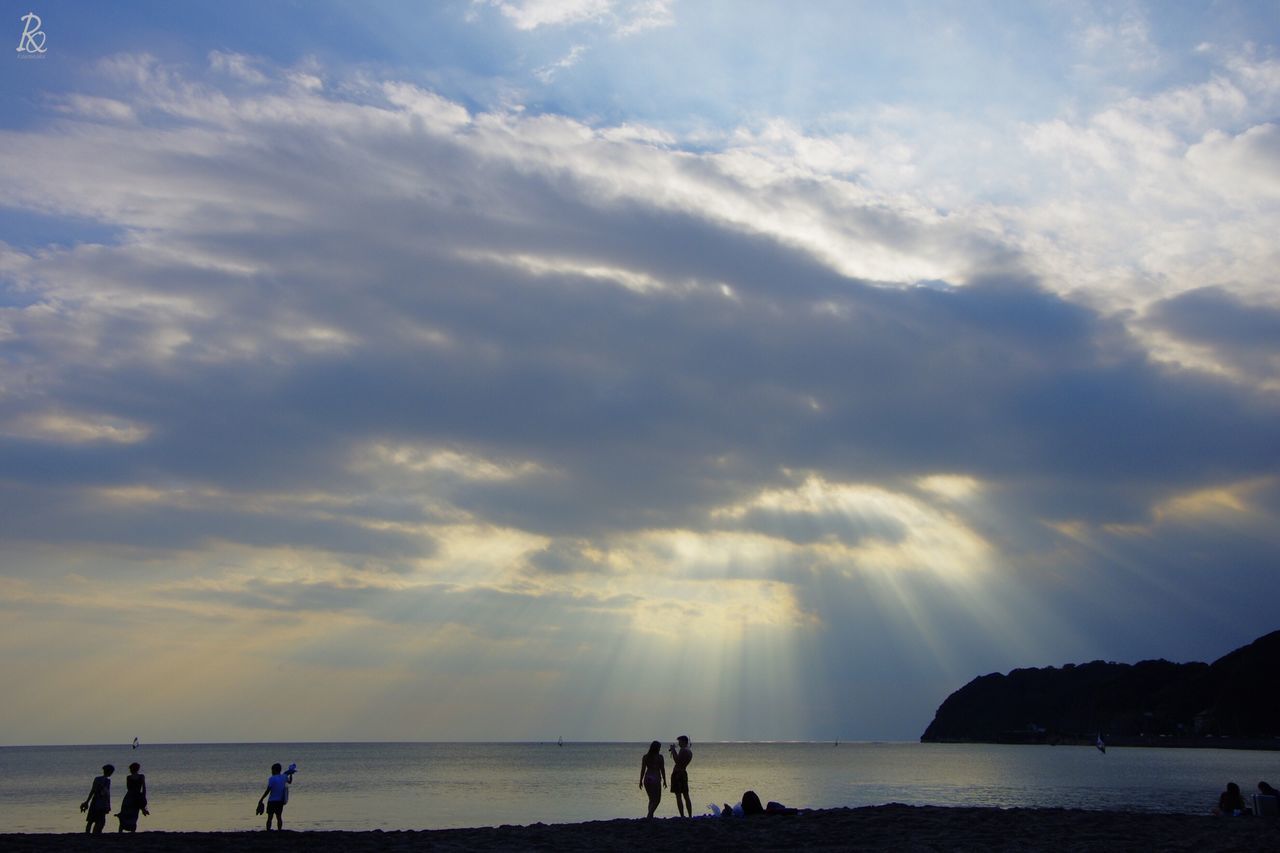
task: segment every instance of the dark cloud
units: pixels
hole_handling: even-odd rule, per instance
[[[12,542],[43,542],[70,545],[123,545],[167,551],[190,550],[219,540],[266,548],[286,547],[376,558],[389,568],[402,567],[405,560],[429,557],[436,551],[431,536],[365,526],[359,510],[339,506],[327,511],[231,495],[208,499],[176,495],[135,503],[92,496],[74,490],[0,483],[0,538]]]
[[[307,581],[285,581],[254,577],[234,586],[215,588],[206,585],[174,588],[165,597],[177,601],[220,602],[238,607],[299,615],[346,612],[394,625],[423,626],[457,625],[484,637],[506,639],[556,636],[566,629],[598,631],[612,624],[636,602],[630,595],[573,595],[542,590],[515,591],[437,583],[395,588],[361,582]]]
[[[1147,320],[1155,326],[1188,342],[1210,348],[1217,357],[1243,371],[1247,376],[1274,381],[1280,373],[1280,309],[1271,305],[1250,302],[1222,287],[1211,286],[1191,290],[1158,302],[1150,309]]]
[[[538,573],[556,574],[599,573],[609,571],[608,566],[592,553],[590,543],[583,540],[555,540],[545,547],[529,555],[527,559],[529,566]]]
[[[0,358],[16,377],[0,387],[0,534],[10,542],[189,550],[211,542],[322,550],[396,569],[438,553],[430,529],[455,522],[521,530],[550,540],[498,567],[537,585],[611,577],[599,558],[650,532],[754,532],[777,541],[783,556],[683,565],[687,583],[783,582],[795,597],[813,654],[833,680],[822,720],[867,697],[872,685],[906,684],[931,707],[976,672],[1147,652],[1150,628],[1210,638],[1236,614],[1240,631],[1262,632],[1272,594],[1233,604],[1231,595],[1271,590],[1267,567],[1277,544],[1260,533],[1278,512],[1274,491],[1258,490],[1244,531],[1159,520],[1158,506],[1188,492],[1280,477],[1280,400],[1264,387],[1155,362],[1121,318],[1085,306],[1016,271],[1016,257],[958,221],[935,226],[883,205],[855,205],[817,181],[777,179],[761,190],[731,176],[711,157],[606,142],[568,123],[495,115],[458,130],[370,106],[298,95],[288,109],[236,102],[191,120],[58,136],[44,156],[50,204],[129,238],[16,259],[0,305]],[[553,636],[566,624],[617,641],[635,599],[441,585],[394,590],[360,581],[288,584],[262,577],[240,585],[208,584],[172,594],[261,611],[356,612],[396,624],[463,624],[490,637]],[[794,490],[810,476],[910,496],[988,542],[993,566],[975,566],[968,599],[936,574],[910,565],[893,583],[877,581],[850,551],[868,543],[905,544],[914,531],[893,514],[753,505],[762,492]],[[1259,376],[1274,365],[1277,315],[1216,289],[1161,302],[1147,320]],[[829,257],[884,249],[930,257],[953,252],[987,273],[954,283],[871,282],[839,273]],[[722,212],[762,201],[819,213],[838,236],[821,251],[794,234]],[[138,425],[131,443],[31,433],[47,414]],[[932,474],[967,475],[980,485],[981,506],[951,505],[916,482]],[[101,488],[129,486],[219,498],[130,505],[101,499]],[[659,574],[678,556],[655,544],[643,571]],[[868,731],[892,728],[892,711],[863,710]],[[848,545],[843,561],[807,546]],[[46,137],[33,130],[16,141],[36,148]],[[460,463],[431,462],[435,451],[454,453]]]
[[[249,213],[240,220],[218,219],[217,210],[177,224],[179,241],[231,262],[271,271],[246,277],[168,261],[157,267],[130,245],[98,251],[94,261],[141,296],[189,295],[214,312],[177,318],[121,309],[68,309],[95,315],[96,354],[115,341],[146,340],[174,322],[187,339],[165,358],[101,358],[69,368],[55,380],[60,403],[148,424],[153,432],[142,446],[63,449],[5,442],[6,470],[19,481],[147,482],[159,477],[238,490],[316,488],[347,492],[369,487],[345,468],[349,455],[364,442],[387,440],[460,447],[538,463],[543,476],[445,483],[453,504],[489,521],[562,537],[677,524],[708,526],[706,511],[786,481],[782,469],[812,469],[838,481],[884,482],[937,472],[966,473],[1020,493],[1029,510],[1053,517],[1133,518],[1166,492],[1276,468],[1276,401],[1237,386],[1151,363],[1119,323],[1043,289],[1032,279],[992,275],[962,287],[880,287],[834,274],[804,251],[706,219],[642,204],[602,202],[562,175],[499,167],[434,137],[412,152],[383,139],[384,152],[427,183],[412,203],[331,168],[342,148],[334,141],[255,154],[237,147],[206,155],[195,177]],[[582,275],[528,272],[442,250],[454,238],[492,253],[522,252],[644,273],[672,289],[641,293]],[[309,219],[260,227],[251,212],[264,180],[282,181]],[[299,338],[311,326],[336,329],[348,343],[310,349]],[[496,197],[492,206],[453,203],[467,186]],[[434,329],[448,344],[424,342],[413,330]]]

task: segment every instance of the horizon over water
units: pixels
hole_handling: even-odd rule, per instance
[[[129,762],[137,760],[147,778],[151,816],[142,818],[139,831],[227,831],[260,829],[265,819],[253,813],[273,762],[299,764],[285,818],[287,830],[435,829],[507,824],[556,823],[643,817],[647,800],[637,784],[645,742],[542,742],[385,742],[210,744],[89,745],[0,747],[0,820],[5,832],[79,832],[85,824],[78,808],[103,763],[115,764],[112,807],[119,809]],[[1227,781],[1237,781],[1247,793],[1261,780],[1280,780],[1280,753],[1232,750],[1114,747],[1103,755],[1092,747],[888,742],[826,742],[695,742],[690,775],[694,813],[706,813],[708,803],[738,803],[745,789],[800,809],[876,805],[895,802],[917,805],[1075,808],[1167,812],[1208,813]],[[658,816],[676,816],[675,800],[665,790]]]

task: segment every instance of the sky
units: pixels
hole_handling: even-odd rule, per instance
[[[0,742],[16,744],[345,740],[917,739],[949,693],[983,673],[1095,660],[1211,660],[1280,626],[1280,11],[1270,2],[717,2],[713,0],[457,0],[453,2],[0,2],[0,367]]]

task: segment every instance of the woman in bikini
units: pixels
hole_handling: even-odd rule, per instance
[[[661,741],[653,741],[648,751],[642,758],[640,782],[639,787],[645,789],[649,798],[648,818],[652,818],[657,807],[660,802],[662,789],[666,787],[667,783],[664,758],[661,753]]]

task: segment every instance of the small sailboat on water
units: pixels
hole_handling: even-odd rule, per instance
[[[1100,732],[1097,736],[1095,744],[1096,747],[1101,753],[1106,754],[1106,746],[1101,734]]]
[[[558,738],[557,743],[558,747],[563,747],[564,743],[563,741],[563,737],[562,736]]]
[[[138,749],[140,744],[139,738],[135,736],[132,742],[132,749]]]

